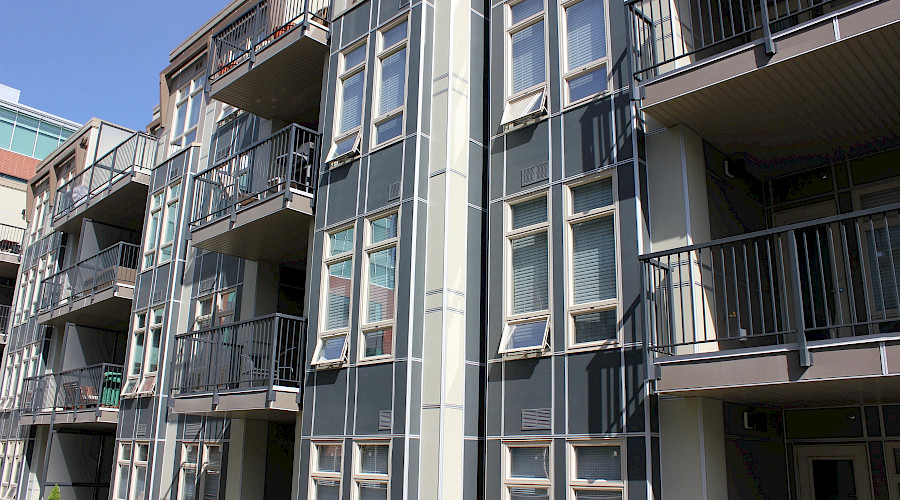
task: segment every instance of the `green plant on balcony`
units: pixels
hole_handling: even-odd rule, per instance
[[[55,485],[49,494],[50,495],[46,498],[49,500],[60,500],[61,496],[60,495],[60,490],[58,485]]]

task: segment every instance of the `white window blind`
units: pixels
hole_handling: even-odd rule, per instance
[[[375,322],[393,318],[396,259],[396,247],[391,247],[386,249],[369,254],[368,312],[367,317],[367,322]]]
[[[578,304],[616,298],[615,239],[613,217],[607,216],[573,224],[572,228],[573,242],[573,283],[574,303]]]
[[[578,314],[574,316],[574,327],[575,343],[597,342],[607,340],[616,340],[617,336],[616,327],[616,308]]]
[[[350,299],[352,291],[351,281],[352,273],[352,258],[344,261],[339,262],[328,265],[328,292],[327,315],[326,329],[347,328],[349,321]]]
[[[512,478],[530,478],[549,479],[550,475],[549,468],[549,447],[543,446],[531,447],[517,446],[509,448],[510,456],[510,474]]]
[[[407,22],[405,21],[391,28],[383,33],[382,48],[385,49],[392,47],[407,38]]]
[[[573,207],[573,212],[577,213],[586,212],[596,208],[601,208],[613,204],[612,178],[608,178],[593,182],[576,186],[572,188]]]
[[[317,448],[318,451],[317,458],[318,471],[323,472],[340,472],[341,468],[341,460],[342,454],[340,445],[318,445]]]
[[[404,48],[386,57],[382,60],[381,89],[379,110],[378,114],[383,115],[403,105],[406,79],[406,49]]]
[[[547,232],[522,237],[511,240],[512,252],[512,302],[514,314],[545,310],[549,308],[549,261]]]
[[[567,69],[572,70],[606,57],[606,35],[604,9],[604,0],[582,0],[566,9],[566,17],[568,48],[567,52],[568,60]]]
[[[316,487],[316,500],[340,500],[340,482],[335,480],[323,479],[315,479]]]
[[[510,9],[511,13],[511,24],[514,25],[542,11],[543,9],[543,0],[523,0],[523,1],[513,4]]]
[[[388,474],[389,450],[389,446],[385,445],[360,445],[360,472],[366,474]]]
[[[622,475],[620,450],[618,446],[575,446],[576,464],[576,478],[593,481],[598,480],[622,480]]]
[[[512,229],[518,229],[547,221],[547,200],[545,196],[513,205],[511,209],[512,215]]]
[[[512,95],[546,81],[545,79],[544,22],[542,20],[515,32],[511,34],[512,52]]]
[[[347,252],[352,251],[353,247],[353,242],[354,230],[352,227],[342,231],[331,233],[329,237],[330,256],[335,256]]]
[[[355,128],[360,126],[362,118],[362,114],[364,78],[365,72],[361,71],[347,78],[343,82],[340,129],[338,133],[342,134]]]

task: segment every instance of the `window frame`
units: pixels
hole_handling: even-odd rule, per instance
[[[565,219],[565,268],[566,322],[567,328],[566,343],[568,350],[577,350],[621,346],[622,334],[619,324],[621,309],[621,278],[618,203],[615,172],[609,173],[580,179],[566,185],[564,191]],[[612,216],[613,222],[615,253],[614,257],[616,281],[616,298],[575,304],[574,289],[574,228],[577,224],[600,219]],[[615,310],[616,324],[616,340],[612,339],[583,342],[576,342],[575,321],[576,316],[610,310]],[[595,182],[601,182],[610,178],[612,185],[612,204],[591,209],[586,212],[574,212],[574,189]]]
[[[390,440],[362,440],[353,442],[352,473],[352,491],[351,498],[357,499],[361,498],[360,489],[360,483],[380,483],[386,485],[386,498],[390,498],[391,486],[392,458],[392,445]],[[382,446],[387,448],[387,473],[383,474],[362,472],[362,446]]]
[[[576,491],[610,491],[621,492],[623,499],[627,498],[627,465],[624,440],[619,439],[587,439],[583,440],[570,440],[566,442],[567,464],[566,478],[567,482],[567,499],[576,500]],[[620,464],[621,480],[599,480],[591,481],[577,478],[577,456],[576,449],[582,447],[586,448],[605,447],[613,447],[618,448]]]
[[[534,488],[547,488],[549,498],[553,498],[554,455],[553,450],[552,441],[548,440],[517,440],[513,441],[504,441],[502,455],[502,484],[503,490],[502,499],[507,500],[511,499],[510,489],[515,487]],[[512,448],[532,448],[534,447],[546,447],[548,459],[547,468],[549,478],[518,478],[512,476]]]
[[[176,92],[172,116],[175,121],[172,132],[174,133],[177,125],[179,106],[186,105],[185,121],[182,132],[178,135],[169,139],[169,155],[171,156],[186,148],[189,144],[185,144],[184,139],[193,132],[195,134],[193,142],[197,142],[199,139],[196,134],[199,130],[199,125],[202,120],[203,97],[202,96],[205,83],[205,73],[202,72],[191,78],[189,82],[179,88]],[[197,123],[188,127],[193,110],[194,97],[198,95],[196,103],[202,108],[198,113]]]
[[[157,230],[159,234],[158,255],[156,259],[158,265],[162,265],[169,262],[173,259],[175,242],[177,238],[179,221],[180,221],[179,212],[183,190],[183,185],[180,179],[168,185],[161,194],[164,194],[164,201],[161,212],[160,223]],[[173,213],[173,228],[171,240],[166,240],[166,227],[169,215]],[[164,256],[164,251],[169,250],[168,256]],[[177,193],[174,192],[177,187]]]
[[[400,213],[397,209],[371,216],[365,219],[365,226],[362,275],[361,280],[360,315],[358,362],[363,363],[378,362],[393,359],[395,346],[395,330],[397,311],[397,283],[399,276],[398,262],[399,261]],[[367,322],[368,317],[369,295],[368,291],[369,281],[369,267],[371,255],[391,248],[395,249],[393,303],[394,308],[389,319],[371,322]],[[365,334],[384,329],[391,329],[391,353],[372,356],[365,356],[366,345]],[[390,217],[395,216],[397,232],[395,236],[376,243],[371,243],[373,233],[372,222]]]
[[[536,353],[540,355],[550,351],[552,346],[550,333],[552,329],[553,292],[552,281],[549,271],[553,269],[553,254],[551,244],[553,235],[550,220],[550,216],[552,212],[551,197],[548,189],[542,189],[504,202],[504,267],[503,298],[504,326],[498,353],[504,356],[526,355]],[[547,233],[548,277],[547,283],[548,305],[546,309],[517,313],[513,312],[513,302],[512,241],[541,233]],[[547,320],[542,346],[529,346],[511,349],[506,347],[513,330],[513,326],[543,319]],[[513,206],[533,200],[544,197],[546,204],[546,221],[515,229],[512,229],[513,215]]]
[[[332,144],[325,162],[331,167],[340,165],[359,154],[361,145],[361,132],[363,127],[367,87],[365,80],[368,63],[368,38],[364,36],[361,40],[351,43],[339,52],[339,71],[336,80],[334,124]],[[341,131],[344,106],[343,100],[346,81],[350,78],[361,73],[363,81],[360,108],[360,124],[348,130]],[[351,53],[362,48],[367,56],[359,63],[351,67],[346,67],[346,56]],[[351,138],[355,137],[353,146],[346,152],[337,155],[337,144]]]
[[[341,226],[324,233],[323,249],[322,284],[320,294],[320,304],[324,304],[325,308],[319,309],[325,314],[319,318],[318,334],[311,364],[318,369],[342,367],[347,361],[349,348],[349,334],[353,316],[352,297],[356,278],[354,270],[355,263],[354,261],[357,237],[357,223],[347,225]],[[330,283],[329,266],[349,260],[351,268],[350,285],[351,294],[349,300],[347,325],[343,327],[328,329],[327,324],[330,304],[328,297],[330,290]],[[353,229],[352,244],[350,249],[335,255],[331,255],[331,235]],[[325,342],[342,336],[344,340],[341,356],[335,359],[327,360],[320,359]]]
[[[177,492],[177,499],[180,500],[184,499],[185,487],[186,482],[185,475],[185,471],[193,471],[194,475],[194,499],[197,500],[200,489],[198,485],[200,475],[201,463],[201,453],[202,451],[200,442],[181,442],[181,461],[179,471],[179,480]],[[185,458],[189,456],[187,450],[191,447],[197,447],[196,462],[188,462]]]
[[[129,499],[138,500],[142,498],[135,495],[135,489],[137,482],[133,480],[137,475],[138,469],[144,469],[144,494],[146,495],[148,485],[150,481],[149,471],[150,455],[151,450],[149,442],[136,442],[130,443],[126,443],[132,446],[132,452],[131,467],[129,475],[129,480],[128,491]],[[145,460],[139,460],[139,447],[146,447],[147,454]]]
[[[163,221],[164,196],[165,192],[161,191],[150,196],[150,207],[148,219],[147,230],[145,237],[142,267],[145,270],[154,267],[157,262],[157,251],[159,247],[159,240],[160,228]],[[154,216],[156,221],[154,226]]]
[[[547,19],[548,5],[546,1],[542,0],[543,5],[541,11],[513,24],[512,15],[512,7],[526,0],[517,0],[504,3],[504,14],[504,107],[501,119],[501,126],[508,130],[531,121],[547,113],[547,95],[549,80],[549,67],[548,32]],[[513,86],[514,76],[512,39],[513,35],[539,22],[543,22],[544,78],[542,82],[518,91],[514,91]],[[537,107],[534,111],[513,114],[511,109],[514,104],[523,102],[534,97],[540,101]]]
[[[605,56],[570,70],[568,69],[569,47],[567,9],[587,0],[567,0],[559,2],[559,19],[560,27],[559,32],[561,53],[559,59],[563,87],[562,91],[566,107],[579,105],[610,93],[609,82],[610,78],[609,63],[611,47],[609,33],[609,5],[602,0],[596,0],[603,2],[605,40]],[[595,93],[572,101],[569,88],[570,80],[597,70],[602,67],[606,67],[607,90]]]
[[[402,140],[405,136],[406,125],[405,120],[408,94],[409,68],[409,43],[410,25],[408,17],[404,15],[380,28],[377,32],[376,47],[377,51],[375,58],[376,65],[375,72],[375,83],[372,87],[374,92],[371,130],[372,148],[380,148]],[[404,72],[406,76],[403,85],[403,102],[397,107],[383,113],[377,114],[381,105],[381,99],[383,87],[383,64],[385,59],[401,51],[405,50]],[[378,141],[377,127],[399,116],[401,124],[400,132],[397,136],[384,140]],[[401,25],[406,24],[406,33],[404,39],[388,47],[384,46],[384,34],[389,31]]]
[[[310,500],[317,500],[317,481],[331,481],[337,484],[340,496],[342,496],[342,487],[343,463],[345,458],[343,441],[334,440],[336,441],[313,441],[310,443],[311,449],[310,457],[309,482],[309,494],[308,496]],[[320,471],[318,468],[319,446],[338,446],[340,449],[341,457],[339,463],[340,471]]]
[[[161,359],[160,352],[163,347],[163,333],[166,323],[166,305],[151,307],[134,313],[131,331],[132,336],[129,340],[126,380],[121,393],[122,397],[139,397],[153,394],[156,388],[159,369]],[[142,333],[144,338],[138,375],[131,373],[136,360],[134,349],[134,338],[137,333]],[[151,354],[153,350],[151,342],[154,332],[157,336],[156,357],[156,369],[152,371],[148,370]],[[137,318],[145,316],[144,326],[139,328]],[[160,312],[159,317],[154,313]],[[131,385],[132,381],[136,382]]]

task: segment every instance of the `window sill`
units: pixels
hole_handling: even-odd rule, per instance
[[[385,363],[394,361],[394,355],[383,355],[379,356],[368,357],[361,359],[357,362],[357,366],[361,366],[368,365]]]
[[[576,353],[612,349],[620,347],[622,346],[618,340],[605,340],[601,341],[588,342],[569,345],[566,350],[566,353]]]
[[[387,140],[377,145],[370,148],[369,154],[371,154],[382,150],[401,142],[406,138],[406,134],[401,134],[396,137]]]
[[[613,91],[607,90],[606,91],[594,94],[583,98],[576,101],[570,102],[563,106],[561,112],[566,112],[604,99],[613,95]]]

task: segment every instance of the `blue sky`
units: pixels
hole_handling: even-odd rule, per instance
[[[152,107],[159,102],[159,74],[167,66],[170,51],[227,4],[227,0],[0,0],[0,83],[21,90],[20,103],[81,123],[94,116],[134,129],[143,130],[152,117]]]

